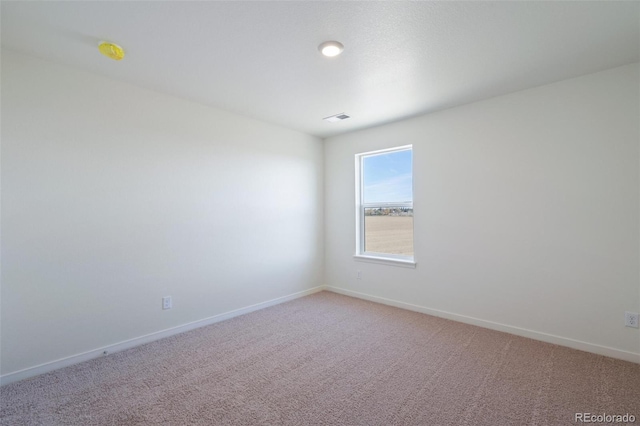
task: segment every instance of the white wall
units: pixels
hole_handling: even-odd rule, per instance
[[[637,63],[384,126],[331,138],[325,141],[325,283],[355,294],[435,313],[452,318],[640,362],[640,332],[624,326],[624,310],[640,312],[639,247],[639,72]],[[416,270],[354,261],[355,243],[354,153],[413,143],[414,151],[415,254]],[[356,280],[356,270],[362,270],[362,280]]]
[[[3,375],[310,288],[322,284],[323,257],[322,218],[323,142],[317,138],[8,51],[2,51],[2,218],[1,371]],[[174,309],[161,311],[161,296],[172,295]]]

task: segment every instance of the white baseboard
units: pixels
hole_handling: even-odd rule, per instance
[[[0,385],[4,385],[62,368],[105,355],[105,351],[109,354],[127,349],[188,331],[252,312],[325,290],[325,286],[319,286],[313,288],[256,304],[185,324],[156,332],[92,350],[28,368],[0,376]]]
[[[103,356],[104,352],[113,353],[222,321],[312,294],[324,290],[413,311],[419,312],[460,322],[508,333],[554,344],[636,363],[640,363],[640,353],[635,353],[558,336],[507,325],[447,312],[376,296],[366,294],[331,286],[319,286],[310,289],[256,304],[160,331],[60,359],[0,376],[0,385],[4,385],[62,368],[95,358]]]
[[[635,353],[554,335],[480,319],[452,313],[429,308],[389,299],[331,286],[325,286],[325,290],[370,301],[418,312],[456,321],[516,335],[571,348],[636,363],[640,363],[640,353]]]

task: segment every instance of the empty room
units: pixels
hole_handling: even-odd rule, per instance
[[[640,2],[536,2],[130,1],[1,1],[0,425],[501,425],[638,424],[640,415]]]

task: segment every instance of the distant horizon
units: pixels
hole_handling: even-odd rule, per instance
[[[364,157],[363,162],[364,192],[364,203],[371,203],[394,202],[412,202],[412,149],[399,151],[380,154]]]

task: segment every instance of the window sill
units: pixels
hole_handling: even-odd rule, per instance
[[[382,264],[393,266],[409,268],[416,268],[416,262],[412,260],[400,259],[386,257],[382,257],[367,255],[354,255],[354,260],[364,262]]]

